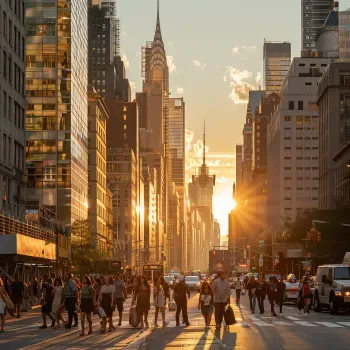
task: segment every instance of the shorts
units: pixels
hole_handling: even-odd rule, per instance
[[[204,305],[204,303],[201,304],[201,309],[202,315],[206,315],[206,316],[212,313],[213,313],[213,306],[212,304],[208,305]]]
[[[119,312],[123,312],[124,308],[123,309],[124,302],[124,298],[116,298],[116,307],[118,311]]]

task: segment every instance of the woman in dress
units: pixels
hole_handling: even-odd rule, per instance
[[[106,329],[107,320],[108,318],[109,327],[108,332],[110,332],[115,329],[112,322],[112,318],[115,305],[115,298],[114,296],[115,292],[115,288],[113,284],[113,280],[110,276],[109,278],[105,278],[105,283],[101,288],[99,297],[98,302],[99,306],[101,306],[104,311],[106,315],[107,316],[102,318],[102,322],[101,333],[105,333]]]
[[[63,298],[63,289],[62,284],[63,286],[62,280],[59,278],[55,278],[54,283],[54,288],[52,291],[53,297],[52,310],[52,314],[53,314],[55,318],[57,323],[55,327],[55,329],[59,329],[60,327],[59,322],[62,321],[62,322],[65,326],[65,322],[62,316],[61,309],[62,302]]]
[[[147,280],[144,276],[141,276],[135,289],[135,291],[132,303],[133,306],[136,300],[137,305],[136,308],[141,323],[141,327],[144,328],[144,327],[148,328],[149,326],[148,319],[148,313],[150,309],[150,287]]]
[[[0,276],[0,333],[2,333],[4,332],[5,318],[5,303],[3,299],[5,296],[6,291],[4,286],[2,278]]]
[[[166,326],[165,315],[165,307],[166,299],[164,290],[161,284],[161,282],[159,278],[157,278],[155,282],[155,285],[153,289],[153,293],[155,310],[155,319],[154,326],[157,327],[159,326],[157,322],[158,318],[158,313],[161,312],[163,324],[163,328],[164,327]]]
[[[94,305],[96,304],[96,300],[95,298],[96,294],[94,288],[90,285],[92,284],[90,279],[88,275],[83,278],[83,286],[81,290],[81,301],[80,305],[81,313],[81,319],[82,331],[80,335],[80,336],[84,336],[85,334],[85,315],[86,317],[89,325],[89,329],[88,334],[92,334],[92,324],[91,315],[93,311]]]
[[[206,328],[209,328],[210,326],[213,310],[214,299],[213,292],[211,288],[209,283],[205,280],[202,284],[199,297],[198,305],[198,309],[200,309],[204,318],[206,326]]]

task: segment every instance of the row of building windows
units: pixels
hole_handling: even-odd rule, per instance
[[[24,171],[24,159],[25,157],[24,148],[21,144],[16,141],[15,140],[13,145],[12,142],[12,138],[8,135],[5,133],[3,133],[2,151],[3,151],[2,157],[2,161],[22,171]],[[14,145],[14,155],[12,149],[12,148]]]
[[[304,180],[317,180],[320,178],[316,177],[297,177],[295,178],[299,181]],[[284,180],[288,181],[293,179],[291,178],[293,177],[284,177]]]
[[[316,157],[296,157],[296,160],[317,160],[320,158]],[[293,158],[291,157],[285,156],[284,159],[286,160],[290,160]]]
[[[312,200],[310,199],[317,201],[315,200],[319,200],[319,198],[317,197],[297,197],[297,201],[298,199],[303,200]],[[293,199],[290,197],[283,197],[285,198],[283,199],[288,201]]]
[[[296,167],[296,170],[317,170],[320,168],[316,167]],[[284,167],[284,170],[292,170],[292,167]]]
[[[318,116],[296,116],[296,124],[300,125],[301,124],[306,124],[306,125],[311,123],[311,119],[314,120],[318,120]],[[289,115],[285,115],[284,117],[284,121],[289,122],[291,122],[294,117],[294,116]]]
[[[25,75],[21,68],[15,63],[14,62],[13,63],[12,56],[8,54],[4,49],[3,52],[3,57],[2,68],[3,66],[2,72],[4,79],[8,81],[10,85],[15,87],[15,91],[22,95],[23,97],[25,94]]]

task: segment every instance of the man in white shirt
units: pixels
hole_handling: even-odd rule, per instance
[[[227,305],[230,299],[231,293],[231,289],[229,284],[226,278],[226,274],[223,272],[219,273],[219,278],[213,281],[212,286],[214,297],[215,312],[216,328],[219,329],[222,323],[226,305]]]

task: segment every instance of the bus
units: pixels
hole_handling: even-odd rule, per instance
[[[153,264],[145,264],[143,267],[143,275],[148,279],[146,280],[151,281],[153,282],[155,278],[158,278],[164,275],[164,269],[162,264],[159,264],[155,263]]]

